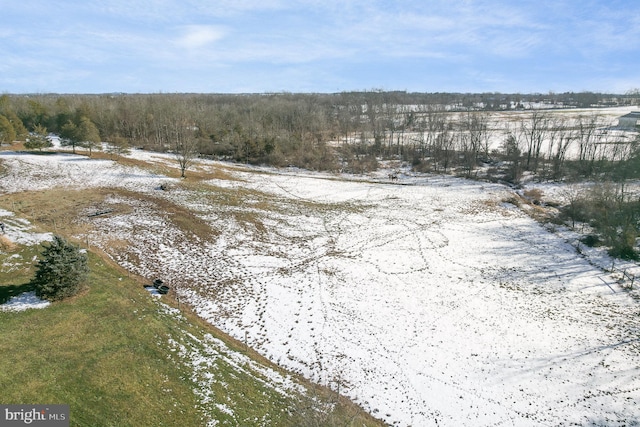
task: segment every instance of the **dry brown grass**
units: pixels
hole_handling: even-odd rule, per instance
[[[550,210],[550,209],[540,205],[532,204],[527,212],[532,218],[543,224],[547,223],[554,218],[554,211]]]
[[[132,208],[127,203],[116,204],[104,202],[110,196],[128,199],[142,200],[161,213],[187,236],[196,236],[202,241],[209,241],[220,233],[191,211],[161,196],[137,193],[121,189],[107,188],[75,189],[61,188],[54,188],[49,190],[16,193],[5,196],[0,201],[0,206],[15,213],[19,216],[27,219],[40,231],[49,231],[69,237],[86,234],[92,230],[91,221],[87,219],[89,213],[109,209],[115,214],[129,213]],[[224,206],[242,206],[246,195],[232,191],[221,195],[217,188],[202,184],[202,180],[219,179],[233,179],[228,172],[216,166],[196,164],[193,171],[188,171],[187,178],[182,180],[176,186],[205,191]],[[94,151],[91,158],[102,159],[111,159],[123,165],[140,168],[171,177],[179,177],[180,173],[178,167],[172,168],[164,161],[148,162],[110,154],[98,151]],[[237,213],[234,217],[240,222],[251,223],[256,229],[264,231],[258,214]],[[113,240],[109,245],[116,249],[126,246],[126,242]],[[82,152],[78,154],[89,154]]]
[[[25,149],[24,144],[25,143],[20,141],[16,141],[11,144],[7,145],[0,145],[0,151],[18,151],[23,150]]]
[[[10,239],[3,235],[0,235],[0,250],[5,251],[13,251],[16,249],[16,245]]]
[[[91,158],[112,160],[122,165],[147,169],[159,174],[174,178],[179,178],[181,174],[177,161],[168,163],[164,160],[152,161],[145,161],[98,151],[92,153]],[[183,181],[192,182],[198,182],[204,180],[218,179],[225,180],[237,180],[227,171],[227,167],[215,165],[209,165],[197,162],[186,171],[186,177]]]
[[[105,189],[93,189],[75,190],[59,188],[49,190],[15,193],[4,196],[0,202],[0,206],[8,210],[15,212],[16,216],[28,219],[39,231],[51,231],[58,233],[71,235],[84,231],[85,225],[77,221],[80,213],[87,209],[98,205],[103,202],[104,198],[113,191]]]
[[[524,191],[524,197],[514,193],[509,197],[502,200],[502,202],[514,204],[515,206],[519,207],[521,211],[525,213],[538,222],[543,223],[547,223],[554,216],[553,211],[541,204],[543,194],[541,190],[535,189]]]
[[[542,200],[543,196],[543,194],[542,190],[536,188],[532,188],[524,191],[524,196],[535,204],[540,204]]]
[[[98,188],[75,190],[57,188],[48,190],[10,194],[0,199],[0,207],[15,212],[17,216],[28,219],[38,231],[50,231],[68,237],[87,234],[92,228],[91,222],[87,216],[92,212],[99,211],[107,207],[114,211],[105,215],[131,212],[131,206],[125,203],[114,204],[105,202],[105,198],[112,197],[142,200],[152,205],[157,210],[166,214],[168,220],[178,227],[186,236],[196,236],[203,241],[209,241],[220,233],[188,209],[162,198],[119,189]],[[127,243],[115,240],[110,242],[116,249],[124,247]]]

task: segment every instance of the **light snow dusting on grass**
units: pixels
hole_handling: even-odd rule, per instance
[[[577,254],[572,238],[563,231],[551,232],[506,202],[513,194],[506,187],[445,177],[403,174],[397,185],[389,183],[382,174],[359,179],[291,171],[230,171],[238,181],[211,181],[210,192],[155,191],[164,178],[106,161],[81,160],[71,156],[32,156],[1,153],[9,174],[0,183],[3,192],[32,189],[26,176],[44,177],[40,189],[48,185],[121,187],[173,201],[207,221],[215,232],[208,239],[196,240],[173,224],[169,213],[157,211],[148,201],[117,200],[132,205],[132,210],[92,219],[91,243],[108,251],[110,238],[128,242],[109,254],[123,266],[147,278],[162,277],[199,315],[278,364],[347,395],[379,419],[398,426],[458,425],[463,426],[639,425],[640,421],[640,309],[618,282],[619,276],[604,269],[597,253]],[[215,380],[208,366],[220,344],[212,337],[185,336],[185,341],[171,343],[190,364],[204,403]],[[251,197],[232,205],[214,202],[219,187],[250,191],[267,199],[272,209],[263,211]],[[265,382],[286,392],[291,385],[286,377],[264,372]],[[241,354],[230,354],[225,361],[240,369],[259,369]],[[223,401],[210,410],[233,412]],[[201,168],[216,167],[215,163],[202,163]],[[150,156],[136,150],[131,156]]]
[[[245,375],[253,381],[257,381],[266,387],[287,398],[292,393],[305,393],[305,389],[290,378],[270,368],[260,365],[246,355],[232,350],[223,342],[209,334],[205,334],[203,338],[199,338],[184,329],[180,335],[179,341],[170,337],[168,344],[178,354],[180,361],[188,366],[191,373],[190,379],[195,386],[194,391],[198,397],[201,405],[200,410],[208,420],[208,425],[218,425],[216,418],[216,413],[224,414],[233,420],[233,425],[243,425],[246,421],[235,414],[229,402],[220,402],[221,398],[225,399],[225,393],[220,393],[220,388],[225,389],[227,385],[222,378],[228,378],[230,374],[220,374],[221,370],[230,368],[233,378],[238,381],[243,381],[237,375]],[[179,320],[186,321],[180,311],[158,301],[159,310],[166,315]]]
[[[29,246],[52,240],[52,233],[37,233],[33,231],[33,227],[28,220],[21,218],[16,218],[13,213],[2,209],[0,209],[0,222],[5,223],[5,228],[4,237],[15,243]]]
[[[13,213],[0,209],[0,220],[5,226],[4,234],[0,235],[4,244],[13,245],[17,244],[26,245],[35,245],[52,239],[52,233],[37,233],[33,231],[33,227],[29,221],[20,218],[16,218]],[[43,300],[36,296],[35,292],[25,292],[21,294],[13,296],[4,303],[0,305],[0,311],[11,312],[16,312],[31,309],[39,309],[44,308],[50,305],[49,301]],[[5,259],[2,264],[3,271],[10,272],[24,267],[26,262],[30,262],[33,260],[24,260],[20,254],[13,254]]]

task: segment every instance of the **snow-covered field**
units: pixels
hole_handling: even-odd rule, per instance
[[[562,134],[564,138],[577,139],[576,130],[579,126],[579,122],[597,124],[597,130],[591,137],[591,142],[596,143],[600,150],[610,156],[613,145],[625,141],[629,142],[635,139],[639,132],[618,127],[618,119],[623,116],[633,111],[638,111],[639,106],[624,106],[626,107],[553,109],[542,110],[535,108],[524,110],[482,112],[483,118],[487,126],[480,145],[486,144],[489,152],[494,150],[503,151],[503,145],[510,135],[518,135],[522,145],[527,137],[521,134],[523,127],[531,129],[532,114],[537,113],[538,127],[542,125],[542,133],[548,135],[542,138],[546,141],[541,146],[541,155],[547,156],[551,153],[556,153],[559,142],[559,134],[554,137],[554,147],[549,147],[549,127],[564,127]],[[417,141],[423,141],[425,137],[424,133],[418,131],[394,132],[387,131],[385,138],[389,138],[399,144],[411,146],[415,145]],[[446,115],[447,119],[454,123],[460,123],[466,121],[468,112],[454,112]],[[579,143],[575,142],[568,146],[566,154],[566,159],[576,159],[580,153]],[[360,142],[361,132],[355,132],[348,137],[353,142]],[[341,146],[344,142],[344,135],[330,143],[335,146]],[[396,125],[401,126],[403,121],[398,121]],[[461,131],[453,130],[454,134]],[[524,145],[521,149],[526,152]],[[372,140],[368,141],[373,144]]]
[[[81,238],[107,250],[120,264],[149,278],[161,277],[204,318],[281,365],[340,391],[389,424],[408,426],[475,426],[640,425],[640,307],[599,264],[611,264],[605,256],[578,256],[567,231],[551,233],[507,201],[512,195],[507,187],[446,177],[403,175],[396,185],[388,182],[384,172],[367,177],[331,176],[291,170],[228,168],[234,180],[210,180],[208,187],[189,190],[175,184],[170,192],[157,189],[172,179],[112,162],[69,155],[38,156],[1,152],[0,157],[8,171],[0,182],[0,193],[52,187],[116,187],[170,200],[189,209],[217,230],[209,238],[197,237],[175,226],[175,213],[158,210],[152,199],[113,195],[107,202],[116,208],[112,214],[80,219],[91,223],[95,231]],[[169,157],[135,150],[131,156],[145,160],[176,162]],[[239,203],[220,202],[222,194],[244,195]],[[214,162],[197,165],[204,170],[222,167]],[[112,240],[129,242],[109,251]],[[638,266],[617,264],[639,274]],[[126,203],[131,209],[116,209]]]

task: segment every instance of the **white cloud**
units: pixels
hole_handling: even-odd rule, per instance
[[[226,32],[223,28],[217,26],[197,25],[190,25],[182,27],[182,35],[176,40],[176,44],[181,47],[189,49],[196,49],[205,47],[221,39],[225,36]]]

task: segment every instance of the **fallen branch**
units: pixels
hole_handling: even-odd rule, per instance
[[[89,214],[88,217],[94,217],[111,213],[115,210],[112,209],[107,209],[109,210],[105,210],[99,211],[95,213]]]

